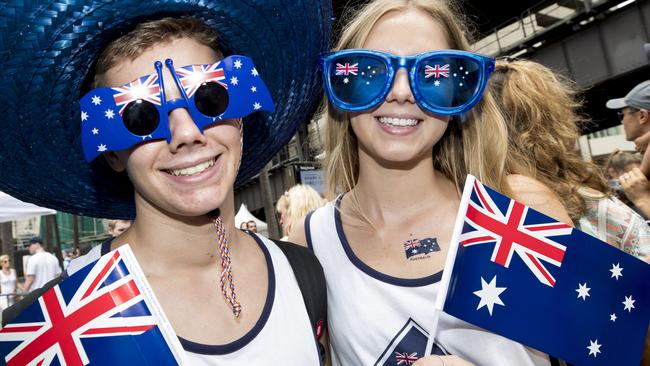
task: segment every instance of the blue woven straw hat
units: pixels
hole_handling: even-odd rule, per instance
[[[244,120],[244,152],[236,185],[240,185],[256,174],[290,138],[314,108],[320,87],[316,66],[319,53],[328,49],[330,33],[331,3],[326,0],[181,1],[177,0],[81,1],[7,1],[0,10],[0,67],[3,71],[3,86],[0,91],[0,128],[3,132],[0,142],[0,190],[25,201],[63,211],[96,217],[131,218],[135,215],[132,186],[125,176],[114,174],[101,157],[89,165],[83,158],[80,135],[79,106],[82,84],[97,57],[110,41],[133,29],[137,23],[167,16],[192,15],[215,27],[218,31],[221,50],[226,54],[242,54],[251,57],[271,92],[276,108],[274,113],[258,112]]]

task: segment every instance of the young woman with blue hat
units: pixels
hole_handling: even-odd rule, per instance
[[[309,314],[288,258],[278,246],[264,237],[239,231],[234,226],[234,186],[254,176],[290,138],[312,110],[319,87],[315,67],[319,53],[328,47],[331,7],[323,0],[226,2],[160,1],[79,1],[47,4],[17,2],[4,5],[0,62],[5,74],[6,87],[1,92],[2,127],[6,132],[0,144],[0,189],[23,200],[75,214],[109,218],[136,219],[128,231],[69,264],[68,276],[110,250],[128,242],[193,365],[252,364],[319,365],[320,359]]]
[[[452,1],[432,0],[375,0],[350,15],[334,50],[322,58],[323,81],[327,98],[323,117],[326,127],[326,169],[330,196],[339,197],[306,217],[304,228],[293,230],[290,241],[308,244],[323,265],[328,287],[328,326],[333,365],[427,365],[436,366],[489,365],[535,366],[550,365],[548,356],[442,313],[435,334],[434,356],[425,355],[425,347],[434,322],[434,305],[460,202],[460,194],[466,174],[472,174],[486,184],[551,216],[570,222],[562,206],[549,189],[533,179],[508,174],[504,167],[507,139],[504,121],[487,88],[487,81],[494,67],[494,59],[471,52],[462,20]]]

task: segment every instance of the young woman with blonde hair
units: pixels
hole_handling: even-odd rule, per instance
[[[578,112],[582,106],[576,87],[572,82],[539,63],[523,60],[511,61],[499,59],[491,81],[497,102],[501,107],[508,126],[510,152],[506,161],[506,169],[535,178],[553,189],[562,202],[575,225],[584,231],[618,248],[647,261],[650,259],[650,228],[642,217],[612,195],[602,171],[593,163],[585,161],[577,148],[581,125],[589,121]]]
[[[16,293],[16,274],[15,269],[11,268],[10,257],[5,254],[0,256],[0,311],[9,307],[14,304],[14,297]]]
[[[460,201],[460,192],[467,173],[473,174],[484,183],[560,220],[571,222],[555,195],[536,180],[522,176],[507,175],[504,169],[507,149],[507,139],[504,121],[490,94],[484,92],[494,62],[492,58],[470,53],[465,27],[452,2],[433,0],[377,0],[351,14],[334,51],[323,58],[323,77],[327,95],[323,117],[327,124],[326,165],[330,198],[340,193],[336,199],[307,217],[302,230],[293,230],[289,240],[307,244],[321,261],[328,284],[328,313],[333,365],[381,365],[410,364],[417,359],[416,365],[466,365],[470,362],[481,365],[549,365],[549,357],[442,313],[436,336],[435,356],[424,357],[425,346],[434,315],[434,304]]]

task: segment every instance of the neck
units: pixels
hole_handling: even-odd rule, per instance
[[[412,214],[427,210],[442,200],[458,196],[453,184],[441,173],[433,169],[433,160],[430,152],[420,160],[397,166],[393,164],[384,164],[359,151],[359,163],[360,169],[358,182],[351,193],[356,198],[363,213],[375,224],[382,225],[387,222],[394,222]]]
[[[136,196],[136,219],[128,231],[116,240],[117,246],[128,242],[146,273],[168,274],[170,270],[196,269],[212,266],[219,263],[220,258],[216,230],[213,222],[214,218],[208,215],[188,217],[164,212],[140,197]],[[220,207],[220,216],[226,231],[226,236],[232,248],[241,240],[241,232],[234,227],[234,199],[232,190]]]

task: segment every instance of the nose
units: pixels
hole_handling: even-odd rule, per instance
[[[407,103],[415,103],[415,99],[412,92],[409,82],[408,74],[406,69],[402,67],[403,68],[399,68],[395,75],[391,89],[386,99],[387,102],[396,102],[400,104]]]
[[[205,136],[195,123],[186,108],[176,108],[169,113],[169,127],[171,136],[171,140],[169,143],[169,147],[172,153],[177,153],[180,149],[187,148],[191,148],[197,146],[202,146],[206,144],[207,140]]]

